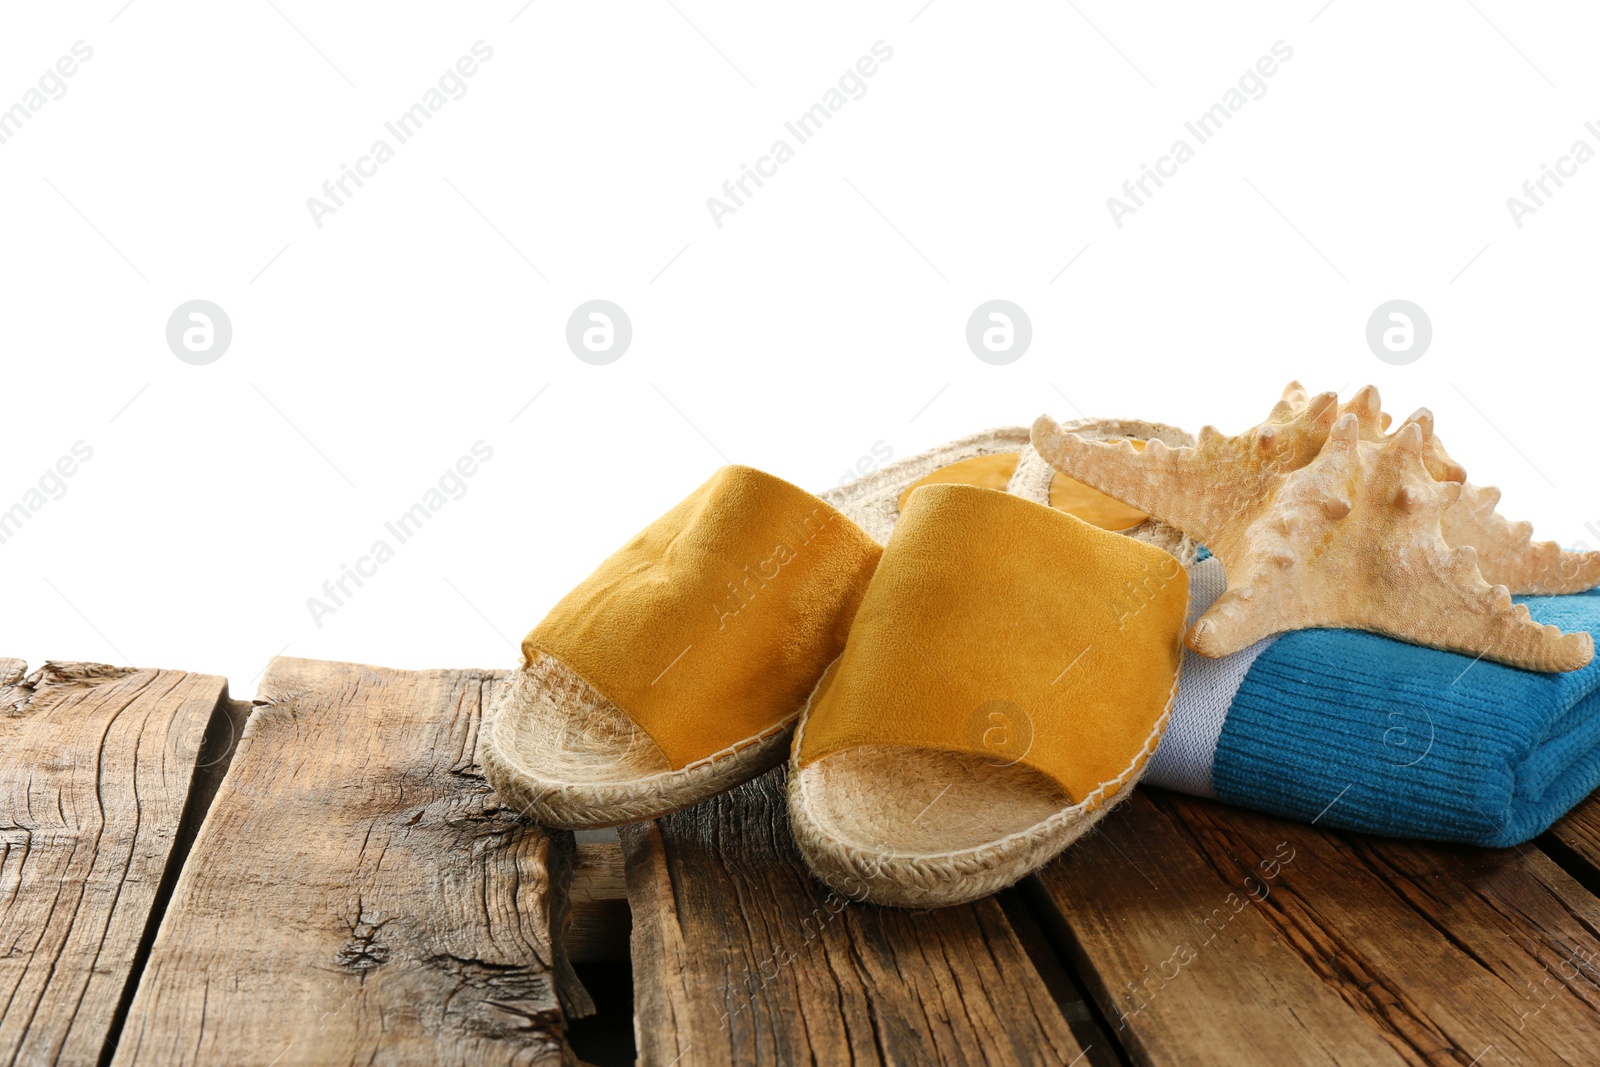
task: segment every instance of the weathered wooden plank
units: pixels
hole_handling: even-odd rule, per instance
[[[631,917],[626,898],[624,867],[620,844],[613,840],[594,843],[578,842],[570,895],[569,921],[565,934],[566,947],[572,963],[626,961],[629,957]]]
[[[27,678],[21,660],[0,660],[0,1063],[96,1063],[116,1026],[118,1014],[162,894],[163,880],[182,857],[181,823],[191,795],[203,737],[227,690],[222,677],[76,663],[49,663]]]
[[[123,1030],[116,1064],[543,1063],[571,1063],[563,1037],[562,990],[581,1011],[587,1002],[561,957],[559,936],[572,843],[570,835],[544,833],[499,804],[481,775],[475,751],[482,708],[496,675],[479,671],[402,671],[295,659],[276,659],[262,681],[260,698],[182,874]]]
[[[1300,833],[1287,830],[1261,854],[1239,852],[1221,870],[1196,848],[1185,826],[1153,803],[1151,791],[1139,790],[1087,836],[1033,879],[1053,931],[1064,940],[1069,958],[1103,1012],[1113,1035],[1139,1064],[1279,1064],[1309,1062],[1321,1051],[1340,1064],[1403,1062],[1400,1056],[1360,1024],[1357,1014],[1310,973],[1298,957],[1284,949],[1278,932],[1260,920],[1257,897],[1279,893],[1290,876],[1306,876]],[[1293,1015],[1287,1018],[1277,1005],[1293,1004]]]
[[[1073,1064],[1083,1051],[995,899],[924,913],[850,903],[809,878],[789,835],[781,768],[697,808],[621,831],[633,928],[636,1028],[642,1065],[752,1063],[887,1064]]]
[[[1401,842],[1319,829],[1156,790],[1142,790],[1090,837],[1036,876],[1036,886],[1053,908],[1058,933],[1131,1057],[1142,1064],[1592,1062],[1600,1027],[1600,903],[1537,849],[1489,850]]]
[[[616,841],[590,843],[579,842],[576,847],[576,854],[571,891],[571,898],[574,903],[586,903],[625,900],[627,895],[625,869],[620,843]]]
[[[1539,841],[1541,847],[1552,854],[1584,884],[1593,891],[1600,890],[1600,795],[1590,795],[1553,826]]]

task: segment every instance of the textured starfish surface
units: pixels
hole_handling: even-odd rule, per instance
[[[1551,541],[1532,542],[1533,526],[1525,521],[1510,522],[1495,510],[1501,495],[1496,487],[1479,487],[1466,484],[1458,501],[1446,509],[1441,518],[1442,535],[1451,546],[1471,545],[1477,549],[1480,570],[1489,582],[1506,585],[1515,594],[1550,595],[1580,592],[1600,586],[1600,551],[1570,552]]]
[[[1033,426],[1033,446],[1060,470],[1189,533],[1219,556],[1229,588],[1191,628],[1186,642],[1207,656],[1226,656],[1276,632],[1317,627],[1351,627],[1539,671],[1573,670],[1587,664],[1594,654],[1591,636],[1538,625],[1503,584],[1492,585],[1480,574],[1476,548],[1448,544],[1440,527],[1444,512],[1466,493],[1462,482],[1438,476],[1460,472],[1432,435],[1431,417],[1422,411],[1388,436],[1375,391],[1364,390],[1341,409],[1331,393],[1310,397],[1293,383],[1265,423],[1229,438],[1208,426],[1193,449],[1171,449],[1085,441],[1044,417]]]
[[[1210,425],[1203,428],[1194,447],[1172,448],[1153,438],[1138,452],[1130,441],[1095,441],[1063,429],[1047,417],[1041,417],[1032,428],[1033,445],[1055,468],[1163,521],[1205,543],[1236,522],[1240,515],[1261,503],[1279,475],[1305,466],[1318,454],[1338,413],[1335,393],[1325,393],[1309,398],[1294,384],[1263,423],[1237,436],[1226,436]],[[1073,474],[1082,469],[1089,477]]]
[[[1533,542],[1531,523],[1507,521],[1496,509],[1501,495],[1499,489],[1466,484],[1466,471],[1447,454],[1434,433],[1433,413],[1423,407],[1405,421],[1419,423],[1425,434],[1424,464],[1435,479],[1463,483],[1461,495],[1441,514],[1441,530],[1447,544],[1453,547],[1471,546],[1477,551],[1479,569],[1486,581],[1506,586],[1512,594],[1553,595],[1581,592],[1600,585],[1600,551],[1568,552],[1552,541]],[[1368,385],[1338,409],[1341,414],[1357,414],[1362,441],[1382,441],[1391,417],[1382,411],[1378,390]],[[1298,410],[1305,407],[1304,390],[1294,381],[1284,393],[1285,401]]]

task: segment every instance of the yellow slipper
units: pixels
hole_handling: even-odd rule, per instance
[[[794,740],[789,779],[789,809],[796,842],[815,876],[850,899],[910,907],[948,906],[995,893],[1054,857],[1129,793],[1164,731],[1177,686],[1188,597],[1188,574],[1172,554],[1013,495],[961,484],[930,484],[912,492],[857,612],[842,656],[830,666],[807,704]]]
[[[574,828],[608,826],[650,818],[699,802],[782,761],[796,714],[827,664],[838,655],[882,549],[834,507],[793,485],[748,467],[727,466],[616,552],[562,600],[522,642],[523,663],[501,687],[486,717],[483,762],[488,779],[504,798],[540,824]]]
[[[1194,547],[1170,529],[1054,471],[1031,447],[1027,426],[979,433],[899,461],[816,496],[748,467],[727,467],[618,551],[556,606],[522,643],[523,660],[497,692],[485,717],[483,761],[489,780],[507,802],[542,824],[570,828],[603,827],[652,818],[704,800],[783,761],[800,708],[829,663],[841,653],[857,606],[909,492],[925,483],[956,482],[989,486],[1059,507],[1181,553]],[[1193,442],[1182,430],[1142,423],[1084,421],[1073,428],[1092,437],[1158,437],[1174,447]]]

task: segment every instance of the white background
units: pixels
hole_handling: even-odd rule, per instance
[[[0,150],[4,417],[0,419],[0,511],[16,503],[80,439],[94,454],[0,551],[0,654],[172,667],[227,675],[243,698],[276,653],[409,667],[512,666],[519,636],[608,552],[731,458],[822,489],[880,444],[900,457],[978,429],[1086,412],[1239,430],[1259,420],[1291,376],[1318,390],[1376,383],[1396,417],[1428,404],[1453,454],[1546,538],[1596,543],[1594,292],[1600,161],[1589,163],[1518,229],[1505,201],[1566,151],[1600,115],[1596,13],[1581,6],[1474,2],[1188,5],[902,3],[759,5],[684,1],[341,5],[108,0],[0,8],[0,108],[12,106],[80,39],[94,55]],[[1281,39],[1294,57],[1120,230],[1105,205]],[[358,157],[480,39],[494,57],[320,229],[305,202]],[[880,39],[894,57],[720,229],[705,202],[758,157]],[[306,601],[353,563],[479,439],[494,457],[342,607],[316,625]],[[981,363],[964,344],[968,314],[992,297],[1016,301],[1032,317],[1033,347],[1008,367]],[[1368,314],[1392,298],[1415,300],[1433,319],[1433,347],[1408,367],[1380,363],[1364,342]],[[616,301],[632,317],[633,346],[610,366],[585,365],[565,347],[567,316],[592,297]],[[181,363],[165,345],[167,316],[195,297],[221,304],[234,326],[231,349],[208,367]]]

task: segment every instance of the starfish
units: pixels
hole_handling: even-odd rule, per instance
[[[1207,426],[1193,450],[1148,446],[1141,454],[1125,443],[1089,442],[1043,417],[1033,426],[1033,446],[1061,471],[1177,527],[1206,544],[1228,575],[1228,589],[1191,628],[1185,642],[1204,656],[1224,657],[1276,632],[1317,627],[1356,628],[1533,670],[1573,670],[1591,662],[1594,644],[1587,633],[1567,633],[1534,622],[1524,605],[1513,605],[1508,587],[1484,580],[1475,547],[1446,543],[1440,519],[1465,493],[1464,483],[1436,476],[1453,471],[1424,411],[1387,437],[1375,390],[1359,393],[1341,412],[1331,393],[1309,398],[1293,384],[1264,424],[1229,438]]]
[[[1294,383],[1264,422],[1241,434],[1227,437],[1210,425],[1203,427],[1194,447],[1173,448],[1151,438],[1140,452],[1129,439],[1112,442],[1085,439],[1043,416],[1034,426],[1031,438],[1036,449],[1059,470],[1165,522],[1205,544],[1267,498],[1276,476],[1306,466],[1319,452],[1337,415],[1336,393],[1324,393],[1310,398]],[[1160,505],[1161,514],[1143,507],[1140,500]],[[1104,485],[1094,479],[1107,474]]]
[[[1531,523],[1509,521],[1495,510],[1502,495],[1496,487],[1479,487],[1466,482],[1466,471],[1447,454],[1434,433],[1433,414],[1423,407],[1406,420],[1422,426],[1427,444],[1423,462],[1436,480],[1464,483],[1459,498],[1446,507],[1441,517],[1441,529],[1446,543],[1453,547],[1470,546],[1477,550],[1479,570],[1488,583],[1506,586],[1513,595],[1556,595],[1582,592],[1600,585],[1600,551],[1568,552],[1552,541],[1533,542]],[[1339,407],[1340,414],[1357,414],[1362,441],[1381,442],[1392,417],[1382,411],[1377,388],[1368,385]],[[1304,388],[1292,381],[1283,396],[1296,411],[1306,406]]]

